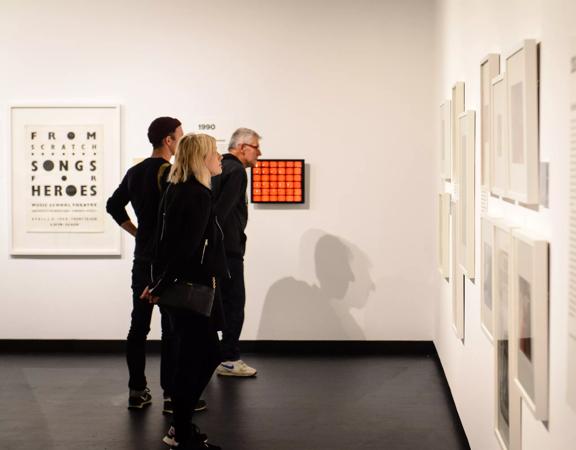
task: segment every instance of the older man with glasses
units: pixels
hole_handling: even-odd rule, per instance
[[[257,371],[243,362],[240,358],[239,340],[244,322],[245,295],[244,272],[244,259],[246,240],[245,230],[248,218],[247,200],[246,196],[247,184],[246,168],[255,166],[261,153],[259,144],[261,136],[251,129],[241,128],[232,133],[227,153],[222,160],[222,174],[212,179],[212,187],[215,199],[216,214],[222,226],[224,234],[224,242],[230,275],[227,279],[221,280],[220,286],[224,309],[226,323],[223,330],[221,346],[222,354],[222,362],[215,371],[220,375],[226,376],[249,377],[256,375]]]

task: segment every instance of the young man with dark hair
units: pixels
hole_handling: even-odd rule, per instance
[[[122,228],[136,238],[132,271],[133,306],[131,317],[131,324],[127,339],[126,355],[129,374],[129,409],[141,409],[152,402],[145,374],[146,352],[146,341],[150,328],[153,305],[139,299],[143,291],[150,282],[150,264],[152,257],[154,232],[157,222],[158,207],[171,166],[169,161],[176,151],[177,143],[183,133],[180,120],[169,117],[159,117],[150,124],[148,131],[148,138],[153,147],[152,155],[128,170],[121,183],[107,202],[107,211]],[[171,397],[176,346],[167,314],[161,310],[162,337],[161,342],[161,383],[164,393],[164,413],[172,413]],[[137,218],[137,226],[130,219],[125,208],[130,201]]]

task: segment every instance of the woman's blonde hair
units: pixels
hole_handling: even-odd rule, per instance
[[[190,133],[183,136],[178,143],[174,163],[171,168],[168,178],[169,182],[174,184],[186,182],[192,175],[202,184],[210,188],[211,175],[205,163],[205,159],[209,152],[217,152],[216,141],[214,137],[204,134],[196,134]]]

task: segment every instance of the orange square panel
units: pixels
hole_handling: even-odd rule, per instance
[[[252,168],[251,179],[251,199],[252,203],[303,203],[305,200],[304,172],[306,167],[304,160],[300,159],[286,159],[264,160],[260,159],[257,163],[256,167]]]

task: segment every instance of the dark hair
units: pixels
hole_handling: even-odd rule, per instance
[[[181,126],[181,123],[178,119],[170,117],[159,117],[152,121],[148,129],[148,138],[154,149],[161,147],[163,139],[170,135],[172,135],[179,126]]]

